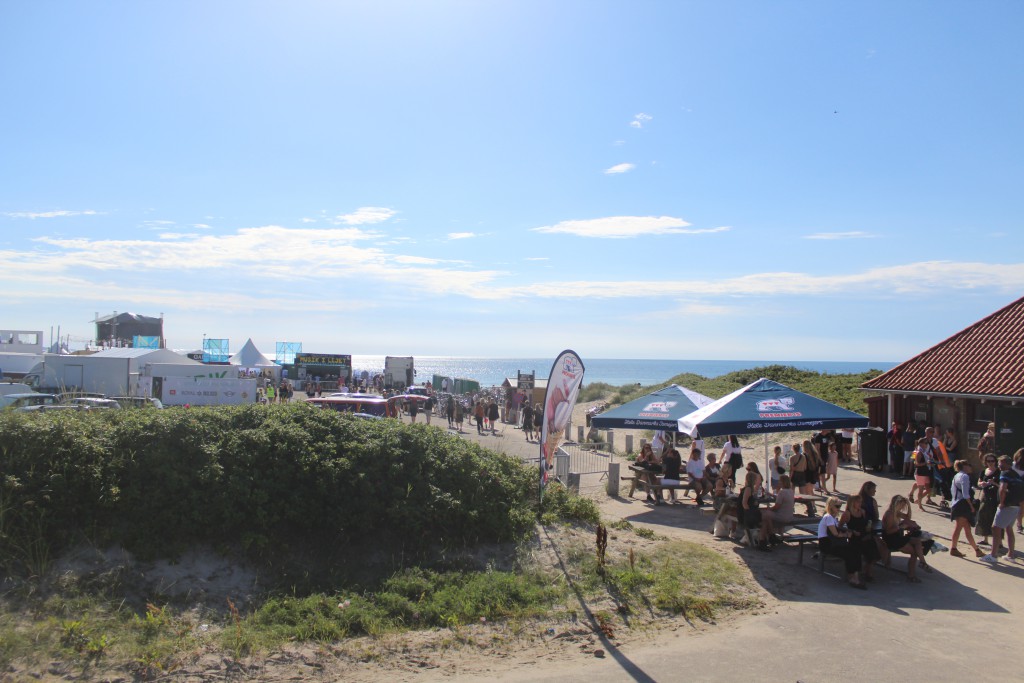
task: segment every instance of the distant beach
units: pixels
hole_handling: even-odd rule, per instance
[[[711,378],[741,370],[770,365],[784,365],[826,374],[847,374],[864,372],[875,369],[885,371],[895,366],[896,362],[858,361],[747,360],[674,360],[652,359],[584,359],[586,384],[601,382],[616,386],[640,383],[645,386],[661,383],[681,373],[692,373]],[[518,371],[526,373],[536,372],[536,378],[547,379],[554,358],[470,358],[423,356],[414,356],[417,382],[430,381],[434,374],[451,377],[477,380],[483,387],[500,385],[506,378],[515,377]],[[353,372],[381,373],[384,366],[384,356],[368,355],[352,355]]]

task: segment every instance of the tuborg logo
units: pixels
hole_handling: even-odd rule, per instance
[[[674,401],[662,401],[660,402],[653,402],[647,405],[641,412],[661,412],[666,413],[678,403]]]
[[[574,375],[578,373],[576,357],[571,356],[566,356],[563,360],[563,372]]]
[[[795,402],[794,398],[790,397],[784,397],[777,399],[770,399],[757,401],[756,406],[757,411],[761,413],[783,411],[788,411],[793,409]]]

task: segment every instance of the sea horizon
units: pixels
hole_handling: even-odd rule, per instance
[[[598,358],[584,358],[584,384],[603,382],[615,386],[638,384],[646,386],[662,383],[681,373],[693,373],[704,377],[711,378],[737,371],[772,365],[783,365],[826,374],[852,374],[876,370],[886,371],[896,366],[897,362],[864,361],[772,360],[630,359]],[[537,379],[547,379],[555,358],[514,358],[439,356],[413,356],[417,383],[430,381],[434,375],[475,380],[483,387],[498,386],[507,378],[515,378],[518,372],[534,373]],[[353,372],[357,374],[366,371],[372,375],[383,371],[385,355],[352,354]]]

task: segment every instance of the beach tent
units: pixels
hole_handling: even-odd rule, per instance
[[[766,378],[762,378],[679,419],[677,425],[678,430],[691,436],[705,438],[724,435],[765,434],[765,464],[764,477],[768,478],[768,433],[829,429],[868,427],[868,418]]]
[[[702,407],[712,403],[713,399],[687,388],[673,384],[593,417],[591,422],[592,426],[601,429],[647,429],[676,432],[679,419]]]
[[[248,368],[276,367],[276,364],[259,351],[253,342],[250,337],[241,349],[230,357],[229,363],[233,365],[237,365]]]

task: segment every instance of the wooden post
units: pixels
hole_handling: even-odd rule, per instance
[[[618,497],[619,493],[620,475],[620,463],[614,462],[610,462],[608,466],[607,495],[614,497]]]
[[[625,437],[625,449],[627,453],[633,453],[633,435],[628,433]]]

